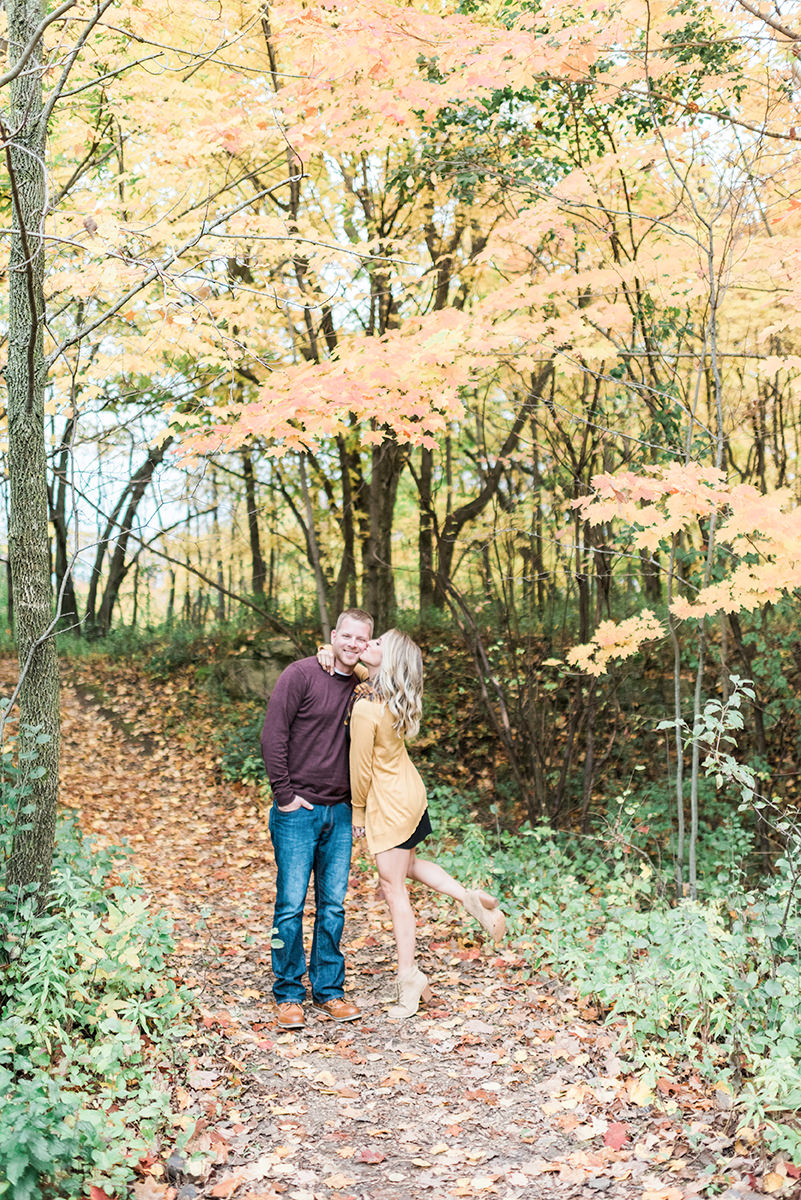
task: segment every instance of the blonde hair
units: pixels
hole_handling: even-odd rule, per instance
[[[386,703],[388,709],[393,718],[393,727],[401,737],[414,737],[419,731],[422,708],[423,682],[423,660],[419,646],[407,635],[394,628],[381,636],[382,663],[374,682],[374,690],[377,696]]]
[[[349,608],[340,612],[336,622],[335,629],[339,630],[344,620],[349,618],[350,619],[368,624],[370,631],[370,636],[372,637],[374,626],[374,621],[372,615],[363,609],[355,608]]]

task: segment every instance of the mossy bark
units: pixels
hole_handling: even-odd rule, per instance
[[[9,556],[11,565],[21,677],[19,749],[30,790],[18,818],[9,869],[11,886],[38,886],[42,899],[46,895],[51,870],[58,789],[59,735],[59,685],[56,647],[52,637],[53,599],[51,576],[44,415],[44,395],[47,373],[43,350],[44,314],[44,248],[43,229],[46,195],[41,55],[39,47],[11,84],[7,160],[14,209],[9,269],[9,334],[6,379],[8,398],[10,510]],[[8,0],[9,53],[12,66],[31,40],[44,15],[41,0]]]

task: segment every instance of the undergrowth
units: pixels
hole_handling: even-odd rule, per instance
[[[696,1071],[733,1096],[740,1124],[762,1129],[769,1145],[801,1164],[801,1135],[796,1114],[801,1110],[801,900],[798,893],[796,833],[787,839],[788,850],[767,876],[754,876],[753,822],[733,804],[719,805],[715,790],[727,782],[744,795],[748,782],[730,754],[717,755],[711,777],[698,780],[702,811],[708,817],[698,844],[699,899],[675,901],[669,800],[663,787],[639,767],[593,835],[579,836],[547,826],[504,828],[499,805],[494,825],[478,821],[461,795],[446,786],[431,786],[429,794],[441,845],[439,860],[465,883],[491,885],[503,897],[512,936],[530,960],[532,972],[544,968],[572,982],[580,994],[597,1005],[652,1083],[683,1070]],[[220,770],[225,779],[263,780],[258,742],[263,714],[257,706],[220,723]],[[152,647],[149,668],[158,674],[197,654],[189,636],[161,659]],[[427,713],[437,735],[443,734],[450,711],[432,705]],[[721,713],[709,710],[708,727],[721,726]],[[453,739],[436,735],[434,752]]]
[[[545,827],[493,831],[476,823],[460,795],[435,785],[429,792],[441,845],[437,860],[465,883],[491,885],[504,899],[512,937],[520,943],[534,970],[545,968],[572,982],[581,996],[595,1002],[633,1048],[634,1061],[650,1075],[651,1083],[688,1065],[735,1097],[740,1123],[762,1128],[768,1144],[801,1163],[801,1132],[794,1116],[801,1108],[801,901],[790,853],[779,859],[772,875],[751,887],[733,866],[721,871],[715,862],[744,860],[749,835],[735,814],[726,832],[716,831],[713,855],[700,865],[710,870],[702,899],[672,902],[672,878],[653,867],[637,842],[639,823],[629,826],[630,840],[621,837],[618,823],[611,824],[608,835],[580,838]],[[625,805],[636,809],[636,800],[627,794]]]
[[[170,1118],[170,1084],[163,1067],[178,1055],[189,997],[169,976],[165,962],[173,946],[168,920],[152,911],[137,884],[121,870],[120,858],[81,838],[71,820],[59,824],[50,898],[40,914],[32,902],[2,891],[0,901],[0,1196],[15,1200],[79,1200],[94,1185],[111,1195],[125,1193],[139,1158],[145,1154]],[[2,819],[9,820],[20,791],[7,776],[2,783]],[[3,872],[8,855],[9,829],[2,832]]]

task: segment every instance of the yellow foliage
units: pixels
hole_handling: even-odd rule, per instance
[[[620,622],[605,621],[600,624],[593,639],[589,642],[571,649],[566,656],[569,664],[592,676],[602,676],[611,661],[629,657],[636,653],[645,642],[664,635],[665,628],[652,611],[647,609],[637,615]]]

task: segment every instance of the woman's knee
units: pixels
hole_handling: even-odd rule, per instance
[[[408,895],[404,879],[392,879],[382,879],[380,884],[383,895],[388,905],[392,908],[408,902]]]

